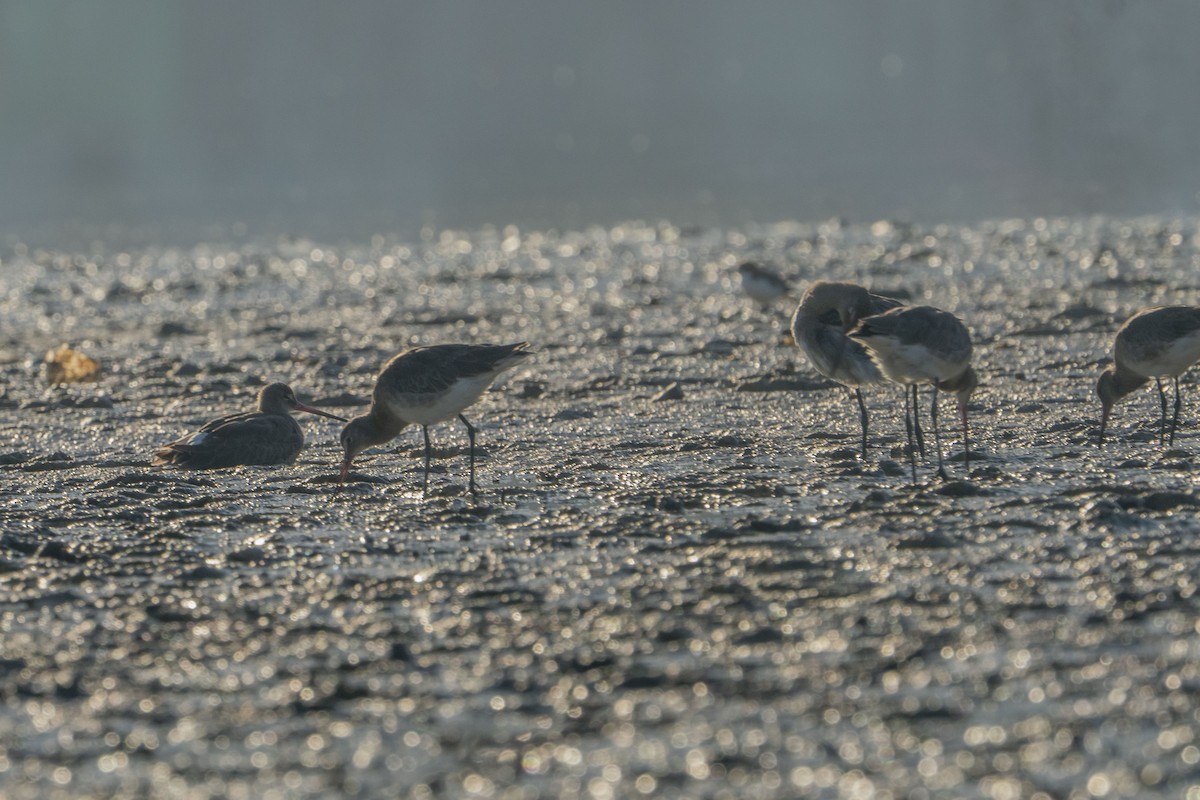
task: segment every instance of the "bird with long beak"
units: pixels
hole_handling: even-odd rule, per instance
[[[1200,359],[1200,306],[1164,306],[1144,309],[1131,316],[1117,331],[1113,346],[1113,362],[1102,371],[1097,381],[1096,391],[1101,403],[1101,419],[1097,443],[1102,446],[1111,411],[1114,404],[1154,378],[1160,401],[1159,442],[1171,446],[1175,440],[1182,403],[1178,378]],[[1168,433],[1167,420],[1167,401],[1162,378],[1171,378],[1174,385],[1173,412]]]
[[[274,465],[293,461],[302,449],[304,442],[303,430],[291,415],[292,411],[300,411],[345,422],[344,418],[299,402],[292,389],[284,383],[271,383],[257,393],[257,411],[226,415],[208,422],[197,431],[164,446],[155,452],[152,463],[198,469],[221,468],[242,465]]]
[[[963,428],[965,469],[969,473],[970,456],[967,402],[978,384],[978,376],[971,365],[972,347],[969,333],[961,321],[951,313],[929,306],[899,307],[862,320],[848,335],[863,344],[888,380],[906,387],[928,384],[932,387],[931,421],[933,426],[937,451],[939,477],[946,478],[942,455],[937,417],[939,390],[955,393]],[[906,389],[906,430],[909,436],[910,465],[915,483],[916,471],[912,445],[913,423],[909,421],[907,387]],[[919,416],[919,409],[913,405],[912,416]]]
[[[339,480],[344,483],[348,479],[354,458],[366,448],[389,442],[410,424],[421,425],[424,437],[424,476],[423,491],[427,490],[431,453],[429,426],[458,416],[467,429],[470,449],[469,490],[475,495],[475,446],[476,430],[461,412],[479,399],[499,374],[518,365],[531,355],[526,342],[503,345],[448,344],[414,348],[396,355],[385,364],[376,380],[370,411],[349,421],[341,433],[341,443],[344,451]]]

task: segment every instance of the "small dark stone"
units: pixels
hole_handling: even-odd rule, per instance
[[[752,445],[753,441],[748,437],[738,434],[725,434],[715,440],[714,445],[720,447],[746,447]]]
[[[558,411],[553,418],[556,421],[565,421],[591,418],[595,416],[593,411],[581,408],[568,408]]]
[[[895,545],[898,549],[938,549],[957,547],[959,542],[943,531],[935,530],[922,532],[897,541]]]
[[[979,496],[987,493],[975,484],[968,481],[950,481],[939,487],[935,490],[937,494],[949,497],[966,497]]]
[[[157,333],[159,337],[166,337],[191,334],[195,331],[186,324],[175,321],[165,321],[159,325]]]
[[[546,389],[546,385],[543,381],[524,381],[520,396],[525,399],[535,399],[543,396]]]
[[[268,556],[267,552],[263,547],[251,546],[229,553],[226,558],[229,561],[237,563],[257,563],[266,561]]]
[[[228,574],[226,570],[208,565],[202,565],[182,573],[176,578],[182,582],[196,582],[208,580],[217,580],[225,578]]]
[[[751,633],[739,637],[735,640],[735,644],[742,645],[767,644],[777,643],[783,640],[783,635],[781,631],[775,628],[763,627]]]
[[[50,541],[40,548],[37,554],[42,557],[49,558],[66,563],[82,563],[88,560],[86,555],[78,553],[59,541]]]
[[[1194,506],[1198,505],[1196,497],[1188,493],[1167,491],[1149,493],[1143,499],[1142,504],[1146,509],[1154,511],[1167,511],[1182,506]]]

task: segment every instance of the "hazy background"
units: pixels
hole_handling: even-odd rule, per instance
[[[115,224],[190,236],[241,222],[236,231],[340,237],[490,223],[569,227],[634,218],[667,219],[683,225],[818,218],[942,220],[1015,215],[1195,211],[1199,182],[1200,3],[1007,0],[924,2],[662,2],[471,2],[171,0],[0,0],[0,232],[56,231],[64,224]]]

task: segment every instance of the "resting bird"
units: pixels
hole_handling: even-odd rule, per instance
[[[817,372],[851,390],[859,406],[862,441],[862,458],[867,458],[869,419],[861,388],[882,382],[882,374],[861,344],[846,336],[846,332],[860,319],[902,305],[899,301],[873,294],[861,286],[852,283],[819,281],[811,285],[804,294],[792,317],[791,330],[795,344],[801,349]]]
[[[151,463],[157,465],[170,465],[196,469],[222,468],[240,465],[270,465],[292,462],[303,447],[304,439],[300,426],[291,415],[291,411],[301,411],[345,422],[343,418],[299,402],[288,384],[272,383],[262,388],[257,395],[257,411],[227,415],[210,421],[197,431],[164,446],[155,452]]]
[[[937,416],[938,390],[950,391],[956,395],[963,426],[965,462],[969,472],[969,437],[967,403],[978,383],[977,375],[971,365],[972,349],[969,333],[960,320],[951,313],[929,306],[895,308],[882,314],[863,319],[848,335],[863,344],[888,380],[906,387],[906,430],[909,436],[910,462],[915,483],[916,475],[912,446],[913,429],[918,427],[919,410],[916,404],[916,388],[923,383],[932,386],[931,420],[934,430],[938,461],[938,476],[945,478]],[[908,386],[913,388],[913,422],[909,420]]]

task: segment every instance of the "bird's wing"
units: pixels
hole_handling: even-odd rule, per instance
[[[416,348],[397,355],[387,363],[376,385],[376,394],[381,391],[412,395],[439,394],[445,392],[459,379],[471,378],[501,371],[527,356],[526,342],[512,345],[444,345]]]
[[[250,413],[214,420],[195,433],[171,443],[156,453],[156,459],[163,459],[162,463],[173,463],[201,468],[214,468],[248,464],[274,464],[293,460],[303,443],[303,436],[294,420],[287,416]]]

